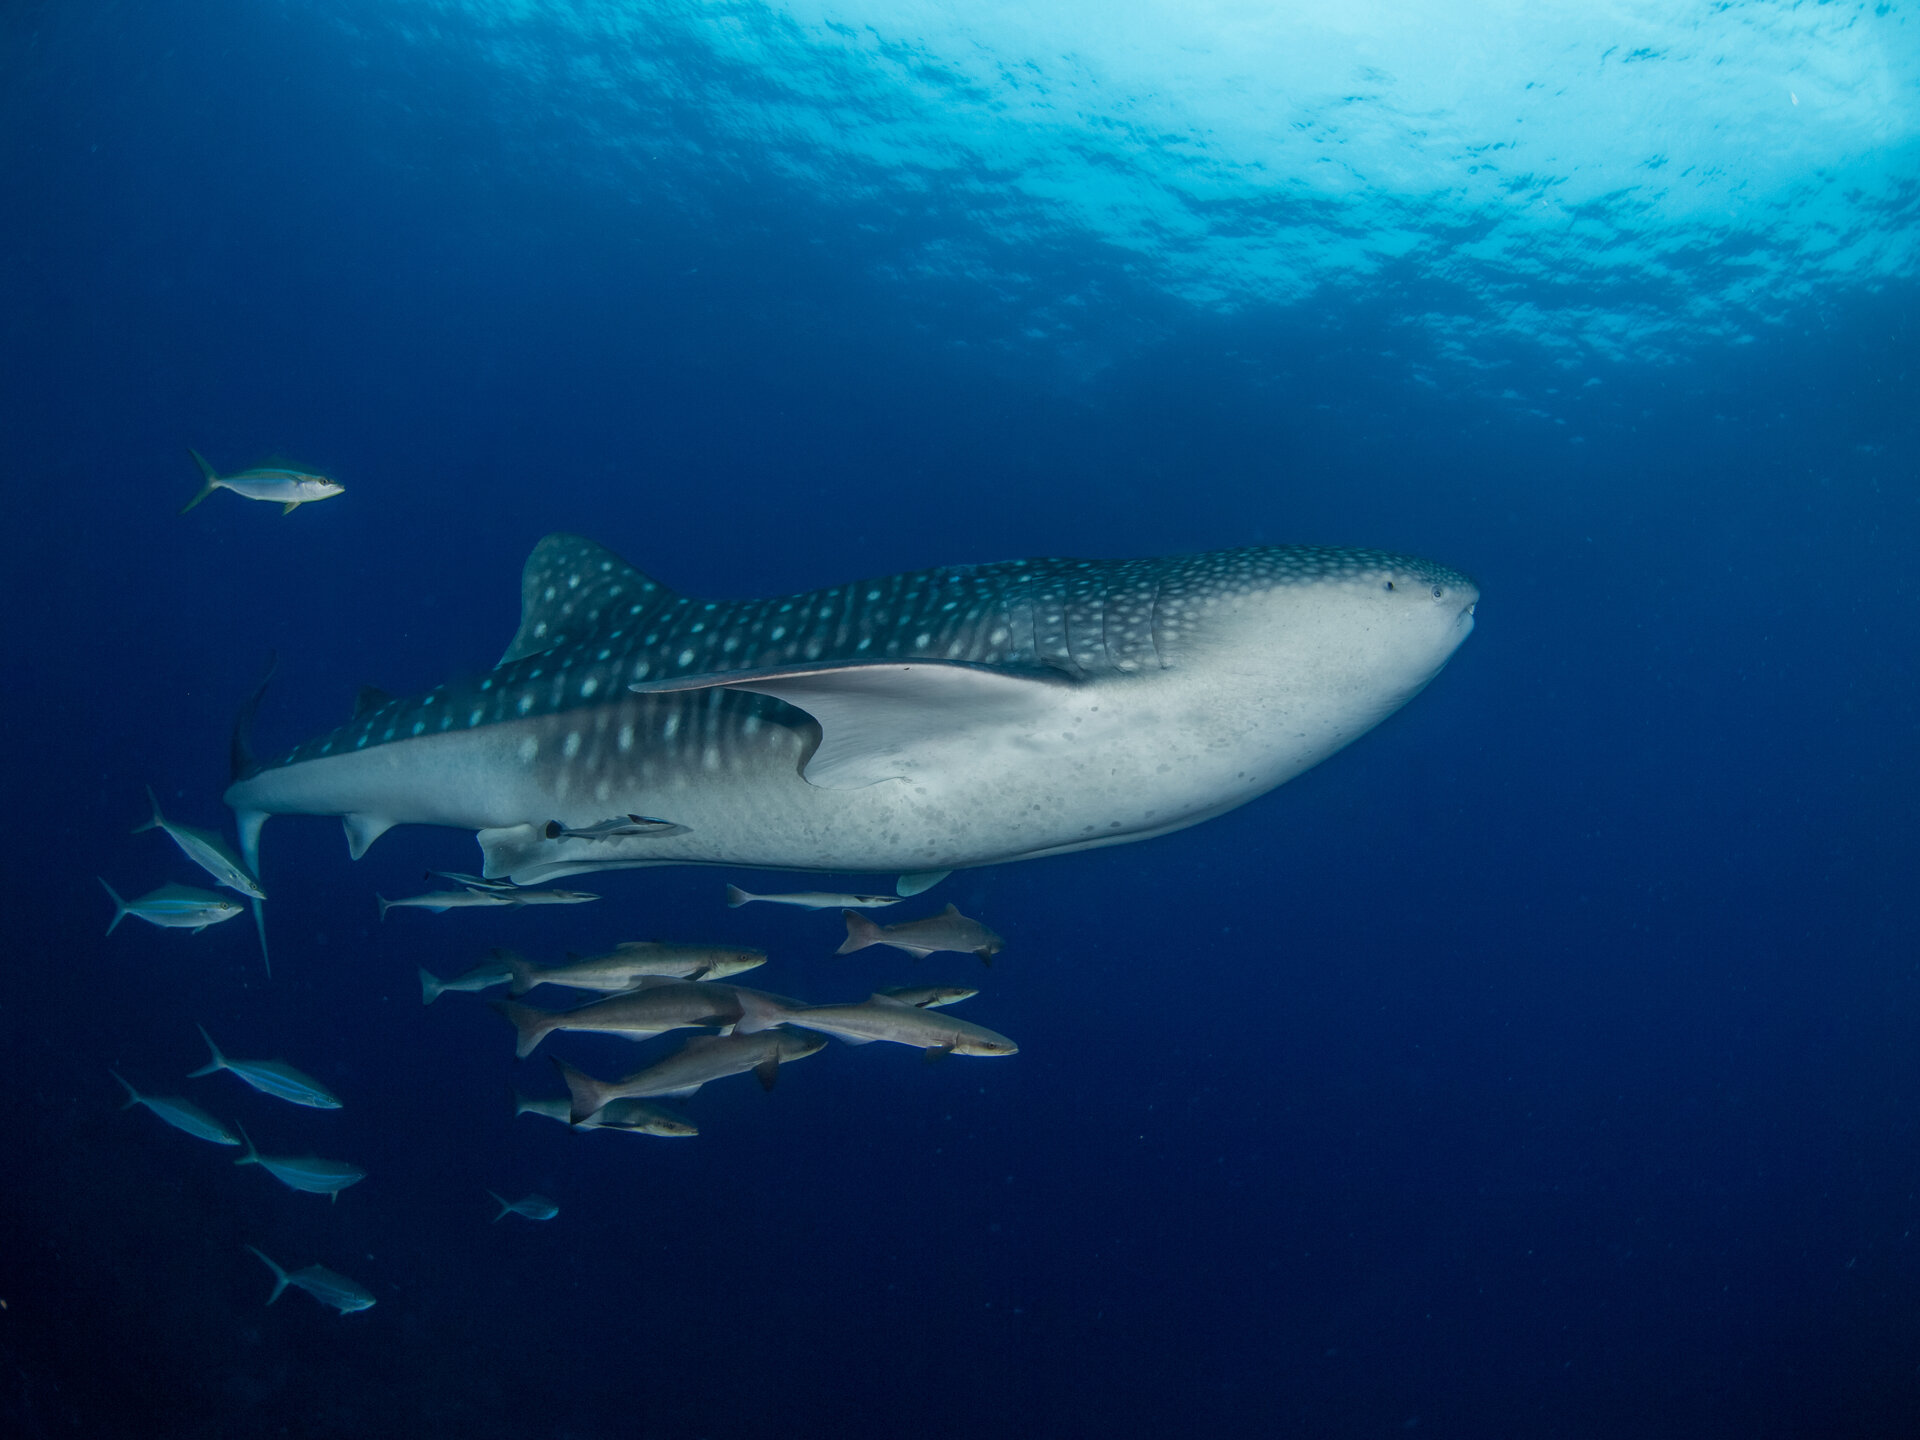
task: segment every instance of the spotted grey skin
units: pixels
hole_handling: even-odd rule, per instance
[[[769,600],[711,601],[678,595],[588,540],[555,534],[536,546],[523,575],[523,623],[495,671],[414,699],[387,701],[239,779],[228,792],[251,860],[268,813],[341,814],[355,855],[393,823],[434,823],[479,831],[488,873],[530,883],[582,871],[668,863],[707,863],[832,873],[949,870],[1139,839],[1181,828],[1244,803],[1333,753],[1420,692],[1471,630],[1478,591],[1462,574],[1421,560],[1372,550],[1264,546],[1153,560],[1026,560],[907,573]],[[552,825],[581,830],[626,813],[666,818],[672,833],[587,839],[547,836]]]

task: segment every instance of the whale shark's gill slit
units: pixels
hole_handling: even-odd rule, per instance
[[[1151,596],[1147,611],[1147,647],[1156,668],[1165,669],[1167,663],[1161,652],[1159,642],[1159,612],[1161,588],[1160,577],[1156,574],[1153,579]]]

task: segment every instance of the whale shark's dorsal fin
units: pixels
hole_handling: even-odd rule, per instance
[[[645,616],[679,599],[676,593],[628,564],[602,545],[575,535],[556,533],[543,538],[530,554],[522,574],[522,623],[499,662],[501,666],[600,631],[641,622]]]

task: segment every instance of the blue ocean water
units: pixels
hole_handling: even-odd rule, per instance
[[[11,1435],[672,1437],[1037,1435],[1848,1436],[1920,1434],[1920,889],[1915,880],[1920,26],[1911,5],[1429,6],[440,3],[20,3],[0,17],[0,303],[7,449],[9,970],[0,1028],[8,1113],[0,1283],[0,1421]],[[96,874],[129,894],[196,875],[160,836],[132,835],[151,783],[174,818],[219,827],[232,713],[279,654],[258,732],[274,748],[339,724],[362,683],[408,694],[491,665],[519,620],[519,565],[549,531],[588,534],[685,593],[755,597],[928,566],[1034,555],[1136,556],[1275,542],[1372,546],[1434,557],[1479,581],[1478,629],[1432,688],[1346,752],[1228,816],[1143,844],[957,874],[935,892],[1007,937],[1000,958],[833,955],[836,917],[724,905],[724,882],[782,888],[770,874],[669,869],[579,877],[595,905],[378,919],[374,898],[478,861],[460,832],[401,828],[351,863],[331,821],[280,819],[265,835],[274,977],[243,920],[194,936],[110,920]],[[897,1046],[831,1047],[765,1092],[742,1076],[692,1098],[696,1140],[581,1134],[511,1112],[507,1088],[560,1089],[472,996],[419,1005],[415,966],[451,975],[499,944],[546,958],[648,936],[764,945],[766,987],[825,1001],[919,980],[979,986],[963,1012],[1020,1040],[1018,1057],[928,1064]],[[244,1123],[267,1151],[351,1158],[370,1174],[329,1205],[121,1104],[110,1069]],[[290,515],[222,493],[190,513],[192,445],[225,471],[279,457],[339,478],[347,493]],[[199,1066],[201,1022],[234,1054],[285,1056],[337,1092],[341,1111],[294,1110]],[[246,1246],[350,1275],[379,1303],[343,1317],[271,1285]],[[554,1222],[493,1224],[486,1189],[555,1197]],[[622,1042],[569,1036],[553,1048],[613,1071]]]

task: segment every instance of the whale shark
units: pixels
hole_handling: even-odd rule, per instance
[[[1268,545],[1146,560],[1027,559],[915,571],[769,599],[706,600],[677,593],[587,538],[555,533],[538,542],[522,572],[522,622],[494,670],[402,700],[369,690],[349,722],[262,763],[236,744],[236,777],[226,794],[255,875],[265,818],[287,813],[341,816],[354,859],[392,825],[431,824],[475,831],[488,875],[530,885],[574,873],[675,863],[837,874],[931,874],[1144,840],[1196,824],[1254,799],[1340,750],[1421,693],[1472,630],[1479,590],[1463,573],[1415,557],[1363,549]],[[605,824],[625,816],[659,817],[660,826]]]

